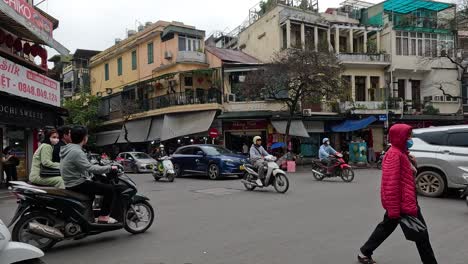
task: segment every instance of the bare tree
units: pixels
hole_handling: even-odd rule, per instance
[[[274,60],[270,63],[265,65],[263,70],[247,77],[245,83],[241,92],[248,98],[253,98],[261,93],[262,98],[275,100],[283,102],[287,105],[289,114],[285,134],[285,142],[289,136],[292,118],[300,111],[300,104],[303,99],[310,98],[315,98],[331,100],[339,98],[343,91],[341,79],[342,68],[334,53],[297,49],[289,49],[275,55]]]
[[[128,132],[127,125],[126,127],[127,122],[131,120],[135,114],[141,111],[140,107],[137,101],[130,99],[126,99],[122,98],[121,103],[122,101],[121,108],[121,114],[122,114],[124,134],[124,139],[128,142],[126,143],[131,143],[131,142],[128,138]]]

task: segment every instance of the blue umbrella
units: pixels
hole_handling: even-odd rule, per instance
[[[272,144],[271,148],[272,150],[275,149],[284,147],[287,145],[283,142],[279,142]]]

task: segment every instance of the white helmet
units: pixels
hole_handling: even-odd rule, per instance
[[[259,136],[255,136],[253,139],[253,142],[255,145],[258,140],[262,140],[263,139]]]
[[[323,144],[327,142],[328,141],[329,143],[329,138],[324,138],[322,141]]]
[[[162,148],[163,150],[164,146],[164,145],[161,144],[159,147],[160,148]]]

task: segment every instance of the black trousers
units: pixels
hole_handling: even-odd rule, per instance
[[[382,222],[378,224],[376,228],[366,243],[361,248],[362,254],[368,257],[371,257],[373,253],[393,232],[399,224],[399,219],[390,219],[386,213]],[[437,264],[434,253],[432,247],[430,243],[429,236],[427,230],[424,238],[416,243],[417,248],[421,259],[423,264]],[[425,221],[422,215],[420,210],[418,210],[418,219],[422,221],[425,225]]]
[[[81,193],[90,196],[93,200],[95,195],[102,195],[103,199],[100,212],[100,216],[106,216],[110,215],[111,208],[113,204],[115,197],[115,192],[114,187],[110,184],[106,184],[95,182],[90,181],[86,181],[79,185],[72,187],[66,188],[69,190]]]
[[[6,165],[8,166],[4,166],[4,170],[6,174],[6,181],[7,185],[10,181],[17,181],[17,173],[16,166]]]

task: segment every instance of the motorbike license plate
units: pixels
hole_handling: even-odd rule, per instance
[[[242,165],[238,168],[241,170],[245,170],[244,166]]]

